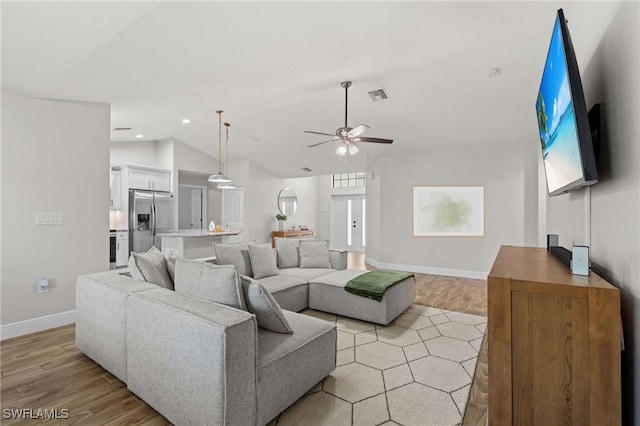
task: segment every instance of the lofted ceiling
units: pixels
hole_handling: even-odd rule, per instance
[[[614,2],[452,2],[157,2],[2,2],[2,88],[35,97],[111,103],[111,127],[132,127],[132,131],[112,132],[111,140],[136,142],[135,134],[144,134],[143,140],[158,140],[173,137],[217,157],[218,126],[215,110],[224,109],[223,120],[231,123],[230,159],[249,158],[281,177],[304,176],[301,167],[311,167],[313,175],[362,170],[379,156],[408,155],[470,144],[536,143],[535,100],[557,8],[564,8],[581,70],[586,67],[620,3]],[[340,81],[353,80],[349,95],[349,125],[365,124],[371,127],[365,136],[395,139],[393,145],[361,144],[361,152],[345,161],[338,160],[332,142],[313,149],[306,146],[326,139],[303,133],[304,129],[333,133],[344,121],[344,94]],[[373,103],[367,92],[384,88],[390,99]],[[502,71],[496,79],[488,77],[494,67]],[[191,124],[181,124],[182,118],[191,118]]]

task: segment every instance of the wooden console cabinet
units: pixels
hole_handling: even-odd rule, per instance
[[[289,230],[285,231],[272,231],[272,247],[275,247],[275,238],[306,238],[313,237],[313,230]]]
[[[488,425],[621,425],[620,341],[620,303],[619,290],[592,272],[590,276],[572,275],[571,271],[543,248],[533,248],[502,246],[488,277],[488,351],[489,360],[488,381]]]

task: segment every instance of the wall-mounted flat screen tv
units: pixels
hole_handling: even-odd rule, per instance
[[[548,191],[551,196],[557,195],[596,183],[598,179],[586,105],[575,54],[562,9],[557,14],[536,104],[537,115],[542,152]]]

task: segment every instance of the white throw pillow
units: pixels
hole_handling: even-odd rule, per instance
[[[331,268],[329,249],[329,245],[328,241],[300,241],[299,247],[300,261],[300,268]]]
[[[145,253],[138,253],[132,252],[128,262],[128,267],[132,278],[143,281],[155,284],[161,287],[173,290],[174,284],[167,268],[167,262],[160,250],[154,246]]]
[[[175,291],[214,302],[240,309],[246,310],[246,305],[238,273],[235,267],[231,265],[215,265],[207,262],[191,260],[187,260],[178,258],[176,261],[176,270]]]
[[[261,283],[249,277],[242,276],[241,279],[248,311],[256,315],[257,322],[260,327],[264,329],[279,333],[287,334],[294,333],[277,302]]]
[[[277,274],[277,266],[275,253],[270,244],[255,244],[249,246],[249,252],[254,278],[258,279],[272,276]]]
[[[216,256],[217,265],[232,265],[236,267],[240,275],[253,276],[253,272],[248,249],[250,243],[228,244],[218,244],[214,243],[214,248]]]

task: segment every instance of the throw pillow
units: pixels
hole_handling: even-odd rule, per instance
[[[248,310],[250,312],[256,315],[258,326],[264,329],[279,333],[288,334],[294,333],[282,311],[278,303],[262,284],[252,278],[243,276],[241,279]]]
[[[277,264],[278,268],[290,268],[299,266],[299,256],[298,249],[300,240],[295,238],[275,238],[275,245],[277,252]]]
[[[167,270],[172,282],[175,282],[175,274],[176,256],[172,255],[165,257],[165,259],[167,263]]]
[[[176,261],[176,271],[175,290],[188,295],[204,299],[236,308],[246,310],[246,305],[241,285],[237,271],[235,267],[231,265],[216,265],[206,262],[182,259],[178,258]]]
[[[328,241],[300,241],[299,249],[300,259],[300,268],[331,268],[329,249],[329,245]]]
[[[174,285],[167,269],[167,262],[160,250],[154,246],[145,253],[138,253],[132,252],[128,262],[128,267],[132,278],[155,284],[161,287],[173,290]]]
[[[240,275],[246,275],[251,277],[253,276],[253,272],[248,248],[250,244],[244,243],[240,244],[214,244],[214,248],[218,265],[232,265],[236,267]]]
[[[277,274],[276,256],[274,256],[274,252],[270,244],[255,244],[253,245],[249,245],[249,252],[254,278],[258,279],[275,275]]]

